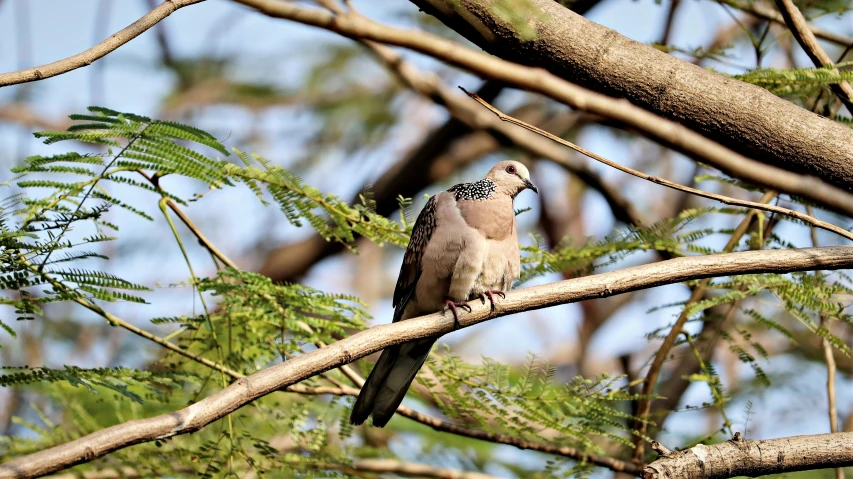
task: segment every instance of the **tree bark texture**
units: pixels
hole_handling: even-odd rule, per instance
[[[707,70],[635,41],[572,12],[552,0],[519,0],[527,6],[514,10],[534,12],[523,23],[536,32],[527,39],[520,33],[519,20],[507,20],[499,0],[410,0],[415,4],[490,53],[507,60],[544,69],[571,82],[604,94],[625,99],[660,116],[675,121],[748,157],[792,171],[818,177],[848,191],[853,191],[853,132],[850,128],[822,117],[782,99],[759,87]]]
[[[720,479],[741,476],[754,477],[758,476],[824,468],[853,466],[853,432],[839,433],[790,437],[767,440],[743,440],[738,433],[734,439],[710,446],[698,445],[684,451],[673,452],[667,451],[658,459],[647,466],[643,474],[644,479]]]

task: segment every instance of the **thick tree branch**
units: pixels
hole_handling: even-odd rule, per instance
[[[688,478],[693,479],[722,479],[739,476],[754,477],[764,475],[836,467],[844,467],[853,465],[853,433],[836,433],[765,440],[743,440],[738,433],[734,439],[710,446],[699,445],[685,451],[675,452],[669,451],[644,469],[643,478],[650,479]]]
[[[377,326],[353,335],[331,345],[291,359],[239,380],[220,391],[181,410],[150,418],[130,421],[101,430],[65,444],[20,458],[0,466],[0,478],[34,478],[103,456],[113,451],[132,445],[194,432],[261,397],[331,369],[339,367],[392,345],[427,337],[443,335],[454,330],[454,319],[441,312],[392,324]],[[494,312],[485,304],[473,303],[472,312],[461,315],[460,326],[466,327],[506,315],[589,299],[605,297],[667,284],[718,276],[763,273],[782,273],[807,270],[831,270],[853,267],[853,247],[839,246],[835,247],[757,251],[681,258],[523,289],[508,293],[497,305]]]
[[[530,68],[466,48],[456,43],[424,32],[392,28],[353,14],[332,15],[326,11],[302,8],[294,4],[265,0],[234,0],[269,15],[331,30],[348,37],[402,46],[434,57],[482,76],[548,96],[575,108],[618,121],[681,152],[706,162],[733,176],[753,184],[802,197],[853,217],[853,195],[815,178],[751,160],[673,121],[662,118],[628,102],[588,90],[568,82],[540,68]],[[661,57],[652,55],[655,65],[641,64],[643,85],[635,85],[639,89],[655,83],[647,76],[673,62],[666,71],[667,83],[659,85],[653,103],[672,106],[684,104],[684,108],[670,113],[701,111],[710,115],[703,120],[710,124],[731,127],[730,137],[717,135],[727,144],[736,144],[752,137],[756,128],[766,133],[758,144],[745,148],[748,152],[766,155],[770,149],[785,167],[795,169],[804,164],[816,167],[808,174],[816,174],[853,191],[853,172],[849,159],[853,157],[853,133],[848,128],[801,109],[759,88],[721,76],[620,36],[577,16],[580,20],[603,30],[588,33],[619,40],[631,46],[615,56],[632,64],[650,54],[641,49],[650,49]],[[576,23],[575,14],[549,0],[526,0],[536,4],[552,21],[540,27],[540,35],[564,20],[567,28]],[[570,44],[565,48],[572,50],[587,40],[583,31],[566,30],[560,27],[558,37],[542,36],[546,40]],[[622,78],[618,70],[626,66],[603,60],[609,58],[613,49],[602,46],[594,50],[595,66],[608,65],[617,70],[600,74],[602,78]],[[670,84],[675,78],[682,82],[675,66],[696,83],[683,91]],[[697,105],[692,103],[704,89],[712,89],[716,98],[703,98]],[[567,58],[566,63],[581,71],[588,71],[590,67]],[[672,91],[679,101],[664,101],[659,91]],[[626,81],[637,77],[640,73],[627,71]],[[686,116],[677,120],[688,124],[696,119]],[[748,105],[735,101],[745,98],[744,92],[748,93]],[[536,57],[531,46],[528,60]],[[732,123],[732,117],[743,121]],[[548,44],[538,40],[535,45]],[[789,158],[794,151],[796,160]]]
[[[574,14],[551,0],[525,0],[527,11],[537,13],[522,23],[535,32],[533,41],[519,33],[520,18],[509,18],[489,0],[411,0],[417,5],[489,52],[503,59],[541,68],[561,78],[606,95],[629,100],[633,105],[680,124],[744,155],[783,169],[816,176],[847,191],[853,191],[853,169],[849,166],[853,153],[853,133],[845,126],[814,114],[763,89],[690,64],[649,46],[624,37],[617,32]],[[597,108],[598,100],[574,103],[546,92],[553,84],[542,74],[540,88],[526,87],[581,108]],[[662,132],[655,133],[626,119],[618,119],[657,139]],[[443,57],[452,63],[459,52],[449,52]],[[761,183],[765,186],[783,192],[788,189]],[[698,156],[697,151],[687,151],[681,142],[681,151]],[[465,29],[459,25],[472,25],[478,27]],[[725,171],[725,167],[712,163]]]
[[[44,65],[14,72],[0,74],[0,87],[40,80],[62,74],[89,65],[125,44],[150,28],[180,8],[201,2],[205,0],[165,0],[159,6],[136,21],[88,50],[64,59]]]

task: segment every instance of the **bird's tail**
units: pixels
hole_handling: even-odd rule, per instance
[[[362,424],[372,413],[373,417],[373,425],[377,427],[384,427],[393,415],[405,396],[408,389],[429,353],[437,338],[425,338],[385,349],[364,384],[353,408],[350,419],[352,424]]]

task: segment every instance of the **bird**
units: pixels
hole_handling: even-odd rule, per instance
[[[505,297],[504,292],[511,289],[520,272],[520,260],[514,198],[526,188],[538,194],[536,186],[531,182],[528,169],[518,161],[500,161],[481,180],[456,185],[431,197],[420,213],[413,227],[410,242],[404,255],[393,297],[394,322],[444,310],[452,313],[455,325],[459,326],[459,308],[471,312],[468,302],[479,298],[484,305],[487,298],[495,310],[495,296]],[[374,427],[384,427],[392,417],[438,337],[430,337],[396,345],[384,349],[364,384],[354,404],[350,418],[351,424],[360,425],[372,415]]]

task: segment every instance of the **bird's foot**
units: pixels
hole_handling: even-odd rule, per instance
[[[495,302],[494,295],[498,295],[503,299],[505,299],[505,292],[498,290],[487,290],[480,294],[480,298],[483,304],[485,303],[487,296],[491,304],[491,311],[494,312],[495,310]]]
[[[457,308],[461,308],[466,310],[470,313],[472,310],[470,306],[467,302],[456,302],[450,299],[445,299],[445,310],[450,309],[454,317],[454,324],[456,328],[460,327]]]

